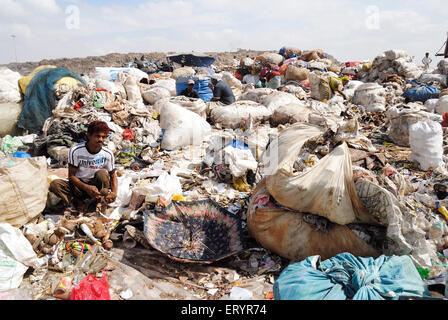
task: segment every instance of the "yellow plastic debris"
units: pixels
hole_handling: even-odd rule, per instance
[[[250,190],[250,185],[247,183],[246,178],[245,176],[242,176],[238,178],[232,177],[234,186],[235,189],[242,192],[249,192]]]
[[[172,200],[177,201],[187,201],[183,196],[182,194],[175,194],[174,196],[173,194]]]

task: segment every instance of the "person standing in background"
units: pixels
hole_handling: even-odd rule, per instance
[[[429,55],[428,51],[425,55],[425,56],[422,60],[422,62],[424,66],[424,70],[428,70],[432,61],[432,60],[429,56]]]

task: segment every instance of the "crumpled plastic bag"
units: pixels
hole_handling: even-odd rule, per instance
[[[11,154],[17,151],[18,151],[18,149],[24,145],[22,141],[19,137],[13,137],[9,135],[6,135],[1,141],[1,150],[6,154]]]
[[[110,300],[109,286],[108,279],[106,273],[100,280],[91,274],[81,280],[77,285],[72,288],[71,293],[71,300]]]
[[[147,195],[156,196],[160,196],[168,200],[171,200],[173,195],[178,194],[182,194],[182,188],[180,180],[177,176],[171,175],[168,172],[164,171],[155,182],[147,186],[143,187],[147,193]]]
[[[43,266],[45,262],[45,258],[39,259],[33,249],[32,246],[19,229],[14,227],[7,223],[0,223],[0,292],[12,289],[18,288],[22,282],[23,276],[29,267],[37,268]]]

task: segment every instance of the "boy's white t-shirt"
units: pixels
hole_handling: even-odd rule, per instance
[[[88,151],[86,146],[86,142],[82,142],[70,148],[69,155],[68,163],[72,166],[78,168],[78,170],[75,175],[76,177],[85,182],[87,182],[94,177],[95,174],[98,170],[103,169],[107,170],[110,173],[115,169],[114,164],[114,156],[112,152],[108,149],[104,147],[97,153],[93,154]]]

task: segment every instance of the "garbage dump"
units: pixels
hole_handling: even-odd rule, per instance
[[[371,61],[340,62],[322,50],[284,46],[277,51],[224,53],[214,56],[201,53],[166,54],[163,59],[147,59],[145,55],[120,65],[99,65],[82,75],[56,65],[45,64],[24,75],[9,69],[0,69],[0,100],[1,116],[0,167],[0,299],[59,300],[267,300],[372,300],[416,298],[444,299],[448,252],[448,93],[447,84],[448,58],[441,61],[433,71],[416,64],[406,51],[395,49],[380,53]]]

